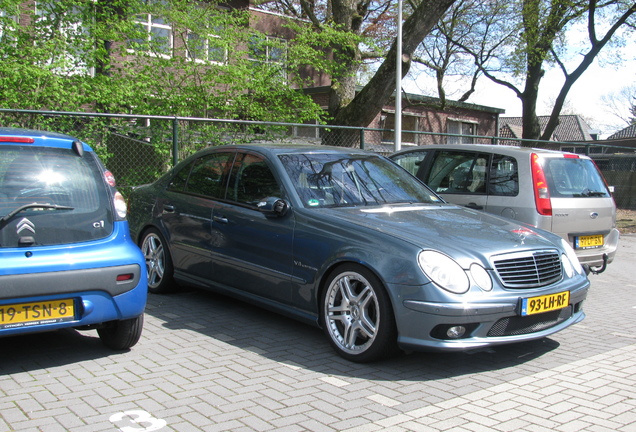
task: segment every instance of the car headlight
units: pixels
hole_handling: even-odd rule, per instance
[[[470,268],[470,274],[475,284],[485,291],[491,291],[493,287],[492,279],[486,270],[480,265],[476,263],[473,263]]]
[[[418,257],[419,266],[426,275],[435,283],[442,288],[453,293],[460,294],[467,292],[470,287],[470,282],[463,268],[455,261],[447,256],[435,251],[421,251]]]
[[[567,257],[575,271],[580,274],[584,274],[584,270],[580,263],[578,258],[574,250],[570,245],[570,244],[563,239],[561,239],[561,245],[564,250]]]
[[[561,260],[563,267],[564,271],[568,278],[571,278],[575,273],[575,272],[569,258],[564,254],[561,255]]]

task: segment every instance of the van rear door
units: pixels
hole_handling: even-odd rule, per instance
[[[614,201],[602,176],[593,161],[587,157],[569,154],[564,155],[544,156],[542,164],[548,185],[552,210],[552,231],[569,240],[575,249],[590,249],[602,247],[606,237],[613,227],[616,213]]]

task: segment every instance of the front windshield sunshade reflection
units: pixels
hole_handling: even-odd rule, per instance
[[[291,154],[279,156],[305,206],[312,207],[362,206],[413,203],[441,203],[440,199],[418,181],[401,168],[386,160],[375,155],[333,154]]]

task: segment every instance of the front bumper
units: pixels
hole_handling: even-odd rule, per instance
[[[519,312],[519,297],[512,296],[508,299],[485,303],[439,303],[405,299],[396,313],[398,329],[398,343],[402,349],[409,351],[458,351],[488,346],[520,342],[543,338],[562,330],[584,319],[583,304],[589,288],[589,282],[580,287],[570,290],[570,301],[567,307],[538,315],[521,316]],[[446,330],[458,326],[465,328],[466,332],[461,337],[453,338],[446,336]]]

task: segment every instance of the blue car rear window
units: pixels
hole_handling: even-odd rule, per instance
[[[0,226],[0,247],[14,247],[27,244],[38,246],[81,242],[106,237],[112,232],[113,222],[113,213],[108,191],[98,161],[92,153],[86,153],[81,158],[70,149],[7,145],[0,147],[0,218],[4,218]],[[10,214],[24,206],[29,206],[8,218]],[[66,209],[52,209],[45,206],[58,206]],[[36,206],[43,203],[43,207]]]

